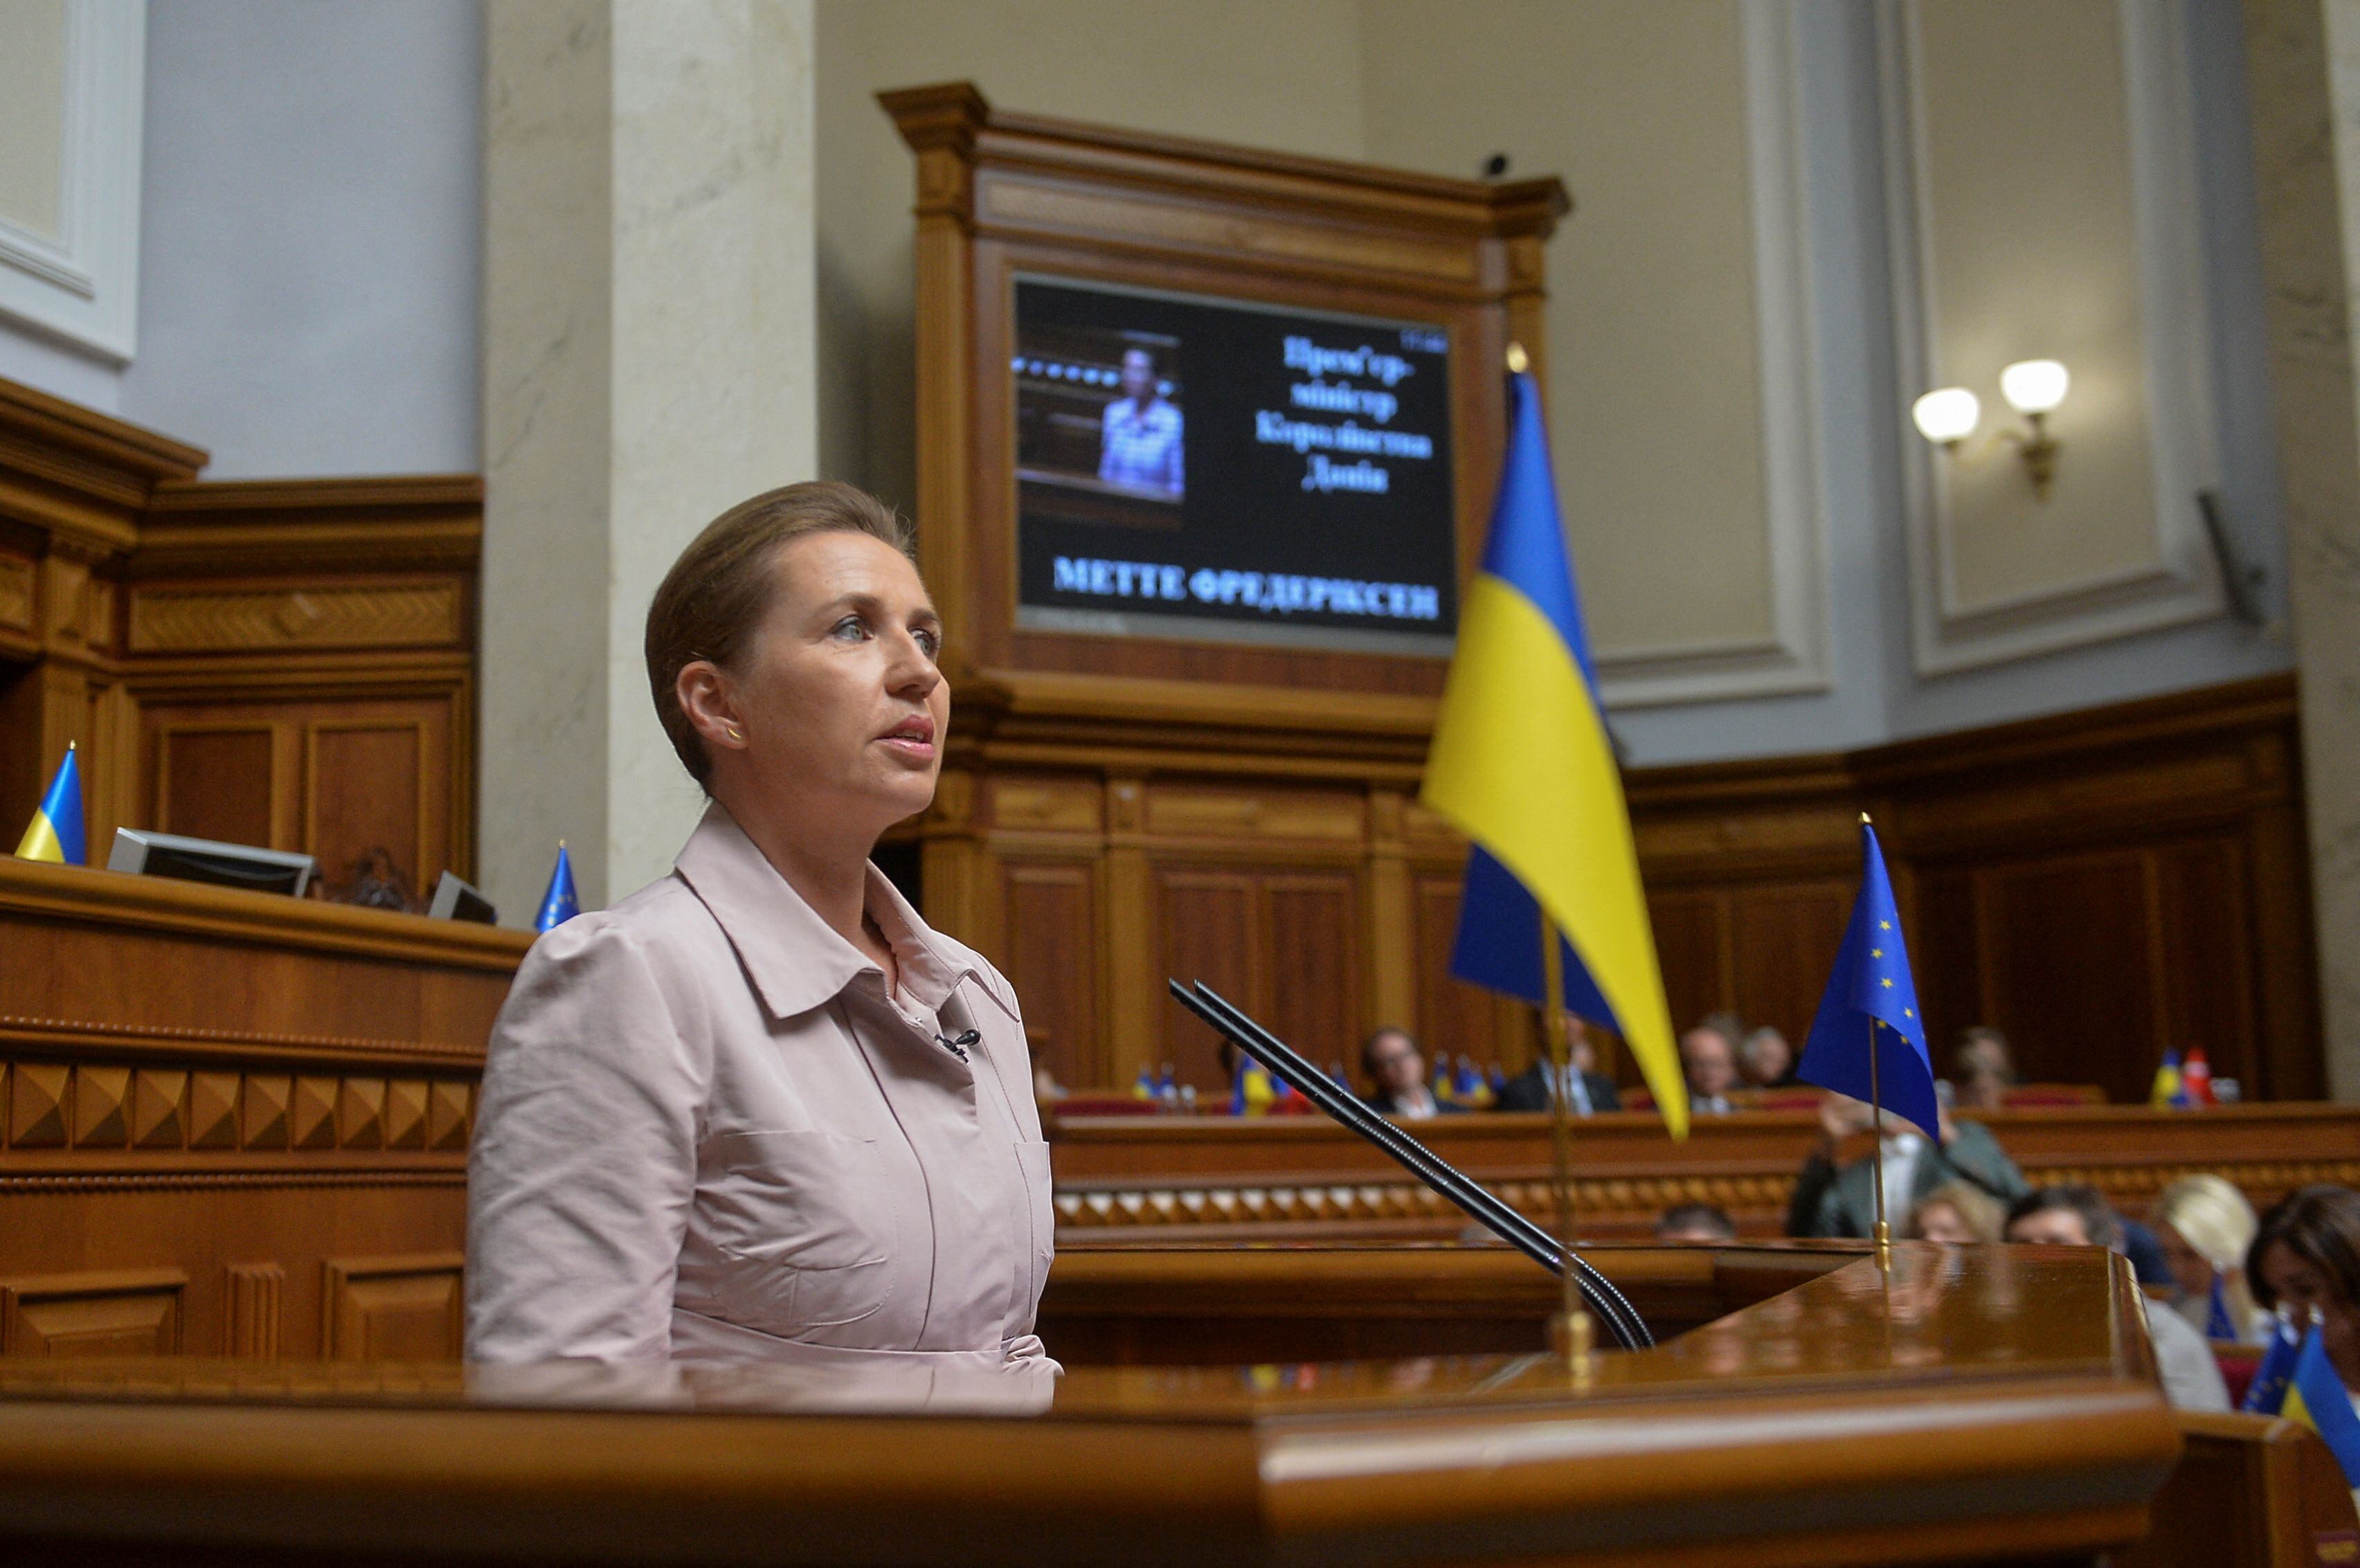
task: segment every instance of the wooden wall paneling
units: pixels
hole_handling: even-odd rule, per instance
[[[281,782],[282,725],[172,709],[148,714],[153,750],[152,791],[144,819],[167,833],[265,847],[282,847],[279,826],[284,797]]]
[[[423,1362],[457,1360],[464,1340],[464,1253],[456,1250],[382,1257],[324,1259],[320,1356],[332,1360]]]
[[[1648,894],[1648,911],[1674,1029],[1681,1029],[1712,1011],[1738,1007],[1739,992],[1731,893],[1721,890],[1677,887]]]
[[[423,719],[311,723],[304,724],[304,839],[333,879],[342,881],[363,856],[379,851],[408,878],[413,893],[424,898],[445,863],[442,845],[435,842],[432,784],[444,771]]]
[[[1782,1030],[1800,1051],[1840,945],[1858,884],[1802,881],[1783,886],[1740,887],[1730,896],[1728,904],[1735,982],[1731,1005],[1749,1026],[1769,1025]],[[1685,1028],[1704,1015],[1675,1015],[1675,1027]]]
[[[2158,847],[2152,864],[2161,1029],[2166,1040],[2182,1051],[2202,1046],[2213,1075],[2237,1078],[2241,1092],[2255,1082],[2261,1064],[2259,1007],[2254,982],[2256,922],[2249,905],[2247,855],[2242,836],[2225,834],[2195,838]]]
[[[2292,1099],[2324,1098],[2328,1091],[2324,1055],[2319,1042],[2321,1022],[2309,856],[2295,725],[2289,721],[2283,733],[2256,735],[2249,742],[2255,777],[2266,787],[2246,822],[2248,897],[2256,975],[2256,1082],[2244,1086],[2249,1097]]]
[[[1100,1056],[1109,1070],[1105,1086],[1122,1088],[1135,1083],[1140,1070],[1153,1064],[1166,1031],[1175,1026],[1175,1007],[1164,987],[1160,906],[1154,866],[1145,844],[1146,779],[1138,773],[1118,772],[1107,776],[1104,793],[1106,831],[1102,878],[1104,942],[1100,956],[1101,994],[1106,1003],[1101,1015]]]
[[[1026,860],[1002,856],[1000,863],[1004,882],[1006,975],[1019,996],[1037,1066],[1047,1066],[1060,1084],[1088,1085],[1108,1081],[1098,1037],[1098,955],[1102,942],[1098,920],[1098,869],[1088,859]]]
[[[102,1356],[178,1354],[181,1349],[182,1297],[190,1279],[180,1269],[149,1269],[83,1271],[0,1279],[0,1355],[11,1356]]]
[[[1265,876],[1258,891],[1264,907],[1259,927],[1267,948],[1258,966],[1263,977],[1267,1026],[1319,1066],[1341,1065],[1350,1078],[1361,1030],[1363,949],[1360,878],[1348,872],[1301,873]]]
[[[1416,1002],[1419,976],[1419,958],[1406,824],[1407,802],[1400,790],[1372,789],[1368,797],[1368,860],[1364,877],[1363,939],[1368,958],[1363,969],[1367,981],[1362,1003],[1361,1033],[1385,1027],[1420,1029]],[[1356,1051],[1348,1057],[1348,1073],[1357,1081],[1360,1070]]]
[[[1258,1017],[1268,1017],[1267,938],[1258,879],[1249,871],[1158,863],[1153,868],[1159,973],[1189,984],[1201,980]],[[1219,1036],[1164,994],[1161,998],[1160,1061],[1173,1063],[1176,1082],[1195,1084],[1200,1098],[1221,1098],[1229,1082],[1218,1062]]]
[[[2157,959],[2154,947],[2150,860],[2133,851],[1981,866],[1972,875],[1979,924],[1978,947],[1984,963],[1983,1022],[2003,1029],[2011,1040],[2019,1072],[2033,1081],[2100,1083],[2114,1099],[2142,1098],[2153,1069],[2139,1070],[2158,1026]]]

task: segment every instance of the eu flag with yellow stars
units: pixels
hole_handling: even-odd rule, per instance
[[[1862,882],[1840,950],[1796,1074],[1802,1080],[1868,1102],[1876,1100],[1939,1141],[1939,1113],[1933,1071],[1895,897],[1874,829],[1863,816],[1862,830],[1864,861]],[[1874,1093],[1872,1083],[1871,1044],[1875,1051]]]

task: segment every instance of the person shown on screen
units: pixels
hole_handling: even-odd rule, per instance
[[[1180,495],[1184,491],[1183,420],[1180,410],[1160,396],[1154,357],[1149,350],[1132,346],[1123,354],[1121,381],[1124,396],[1108,406],[1103,416],[1101,457],[1098,474],[1100,481]]]

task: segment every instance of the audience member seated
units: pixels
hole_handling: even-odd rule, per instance
[[[1908,1218],[1906,1234],[1912,1238],[1949,1245],[1993,1244],[2002,1240],[2007,1208],[1988,1192],[1965,1181],[1954,1181],[1935,1188],[1918,1199]]]
[[[1685,1033],[1678,1045],[1692,1115],[1722,1115],[1734,1108],[1730,1094],[1741,1085],[1736,1061],[1736,1033],[1710,1019]]]
[[[1975,1109],[1998,1109],[2006,1105],[2009,1092],[2019,1082],[2005,1037],[1995,1029],[1977,1025],[1964,1030],[1953,1057],[1955,1105]]]
[[[1657,1241],[1725,1244],[1736,1240],[1736,1231],[1732,1221],[1723,1211],[1714,1205],[1699,1203],[1693,1203],[1675,1206],[1665,1211],[1656,1223],[1655,1233]]]
[[[1574,1113],[1582,1116],[1623,1108],[1619,1090],[1612,1080],[1596,1072],[1596,1051],[1585,1021],[1568,1013],[1566,1018],[1570,1104]],[[1542,1111],[1551,1107],[1551,1073],[1546,1060],[1538,1060],[1501,1087],[1493,1108],[1504,1111]]]
[[[1782,1032],[1773,1027],[1762,1026],[1743,1036],[1739,1051],[1741,1071],[1746,1083],[1758,1088],[1778,1088],[1793,1083],[1796,1057],[1792,1046]]]
[[[1893,1219],[1906,1218],[1935,1190],[1960,1181],[2011,1203],[2027,1189],[2023,1177],[1989,1131],[1975,1122],[1954,1122],[1945,1114],[1939,1118],[1939,1143],[1931,1143],[1915,1128],[1888,1115],[1884,1143],[1885,1213]],[[1863,1102],[1831,1093],[1819,1105],[1820,1137],[1797,1179],[1788,1215],[1787,1234],[1802,1237],[1872,1237],[1876,1201],[1874,1158],[1865,1155],[1840,1167],[1835,1162],[1844,1137],[1871,1127],[1871,1108]]]
[[[2245,1278],[2244,1262],[2255,1237],[2257,1224],[2253,1209],[2237,1187],[2218,1176],[2196,1173],[2166,1185],[2149,1209],[2150,1225],[2172,1279],[2170,1302],[2188,1323],[2214,1342],[2263,1343],[2272,1317],[2256,1304]]]
[[[1402,1119],[1426,1119],[1441,1113],[1459,1111],[1459,1105],[1438,1103],[1426,1081],[1426,1063],[1416,1042],[1406,1031],[1392,1028],[1377,1029],[1363,1042],[1360,1065],[1373,1086],[1366,1103],[1381,1113]]]
[[[2094,1188],[2073,1183],[2042,1188],[2020,1197],[2010,1210],[2005,1235],[2009,1242],[2067,1247],[2100,1246],[2120,1251],[2123,1233],[2119,1218]],[[2140,1293],[2167,1398],[2175,1408],[2225,1412],[2230,1407],[2226,1385],[2205,1339],[2165,1303]]]
[[[2247,1260],[2248,1283],[2258,1304],[2267,1311],[2282,1311],[2296,1323],[2317,1322],[2325,1354],[2347,1390],[2360,1390],[2360,1192],[2320,1183],[2299,1189],[2262,1215]]]

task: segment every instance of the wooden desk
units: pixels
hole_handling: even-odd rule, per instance
[[[466,1150],[485,1039],[530,937],[521,933],[0,857],[0,1356],[109,1352],[423,1357],[457,1356]]]
[[[0,1535],[15,1552],[146,1564],[240,1561],[256,1549],[284,1549],[271,1563],[534,1560],[812,1563],[1508,1563],[1572,1553],[1605,1564],[2086,1562],[2144,1533],[2148,1500],[2180,1453],[2126,1270],[2093,1251],[2021,1248],[1963,1253],[1902,1246],[1889,1279],[1863,1257],[1647,1354],[1603,1356],[1582,1388],[1547,1356],[1438,1358],[1294,1367],[1078,1368],[1053,1384],[1004,1377],[846,1380],[775,1370],[368,1368],[173,1362],[0,1364]]]
[[[1065,1365],[1169,1365],[1324,1361],[1465,1354],[1521,1355],[1545,1348],[1548,1317],[1559,1308],[1561,1288],[1554,1276],[1506,1247],[1415,1242],[1214,1243],[1167,1236],[1153,1243],[1062,1246],[1040,1306],[1039,1333]],[[1584,1248],[1585,1257],[1612,1279],[1661,1341],[1739,1312],[1862,1258],[1868,1244],[1836,1241],[1729,1247],[1613,1245]]]
[[[1319,1117],[1143,1116],[1060,1119],[1051,1128],[1061,1239],[1146,1240],[1185,1235],[1210,1239],[1452,1236],[1466,1229],[1462,1217],[1356,1137]],[[2134,1214],[2168,1181],[2189,1171],[2212,1171],[2238,1183],[2258,1208],[2307,1181],[2360,1184],[2360,1107],[2322,1104],[2254,1104],[2198,1112],[2154,1112],[2143,1106],[2100,1105],[1964,1114],[1985,1123],[2033,1182],[2089,1181]],[[1575,1136],[1577,1202],[1583,1235],[1605,1238],[1647,1236],[1663,1209],[1689,1201],[1718,1204],[1752,1237],[1780,1235],[1794,1177],[1819,1133],[1810,1112],[1754,1112],[1696,1119],[1686,1145],[1673,1143],[1652,1115],[1623,1112],[1584,1119]],[[1548,1119],[1536,1114],[1468,1114],[1418,1123],[1415,1132],[1445,1158],[1536,1216],[1550,1214]]]

